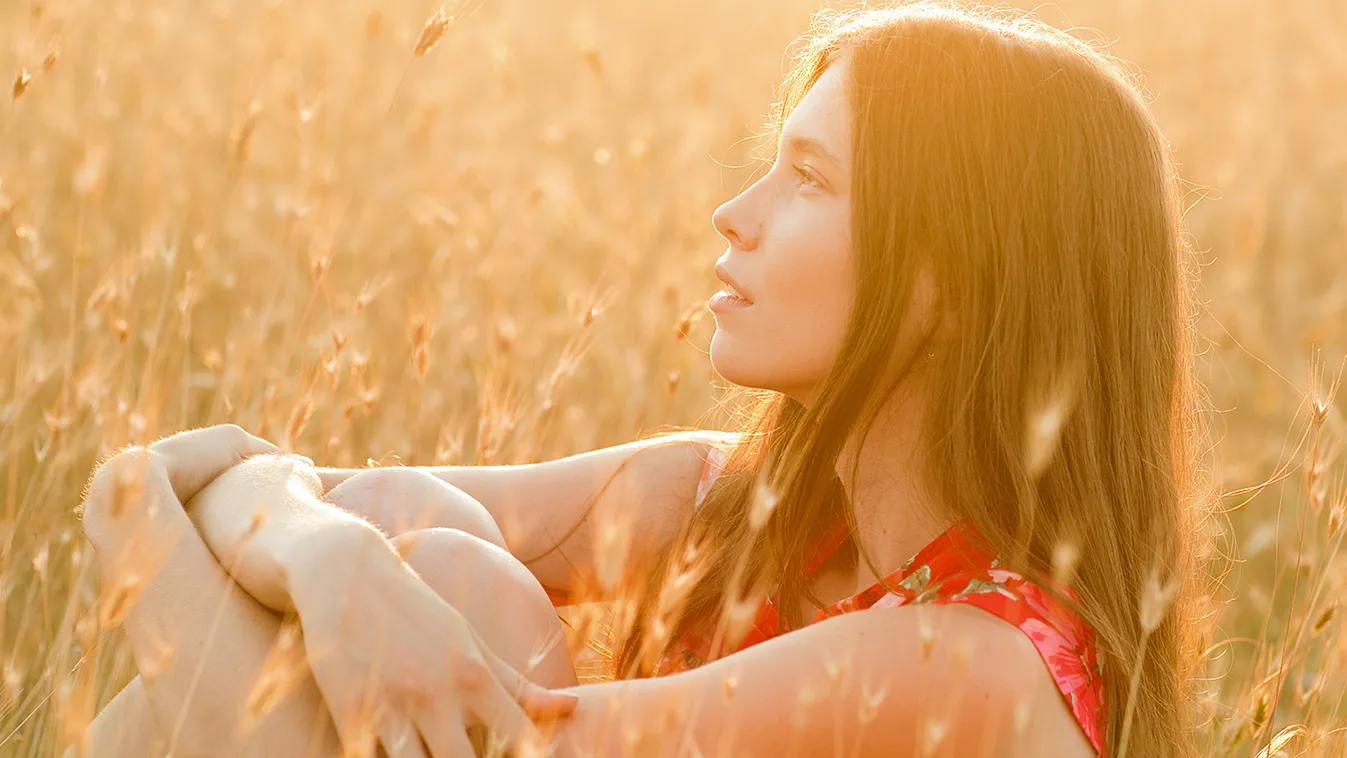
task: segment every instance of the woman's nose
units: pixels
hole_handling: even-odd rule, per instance
[[[751,250],[756,246],[759,235],[759,226],[748,218],[743,206],[747,193],[743,193],[718,207],[712,217],[713,226],[734,248],[745,251]]]

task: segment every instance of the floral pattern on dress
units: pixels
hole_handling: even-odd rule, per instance
[[[816,623],[839,614],[875,608],[925,604],[960,604],[978,607],[1015,625],[1034,645],[1087,738],[1100,756],[1105,756],[1106,728],[1103,669],[1097,654],[1094,632],[1085,621],[1045,589],[1002,567],[999,558],[970,522],[961,522],[934,539],[884,581],[897,591],[892,594],[879,583],[821,609],[809,623]],[[696,627],[676,643],[656,668],[657,676],[695,668],[709,658],[711,637],[704,625]],[[774,598],[766,598],[753,625],[732,653],[742,650],[783,633]],[[809,577],[851,536],[844,523],[823,536],[804,568]],[[718,473],[715,457],[704,468],[698,491],[698,503]],[[1062,593],[1072,598],[1076,597],[1069,587],[1057,585]]]

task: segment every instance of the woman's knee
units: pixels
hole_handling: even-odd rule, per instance
[[[488,597],[502,591],[519,590],[531,595],[537,582],[529,570],[502,547],[463,530],[455,528],[435,527],[404,532],[391,540],[399,553],[426,583],[447,599],[461,598],[469,588]],[[536,586],[544,603],[550,604],[541,586]]]
[[[570,686],[575,684],[574,669],[562,634],[560,621],[544,590],[528,569],[503,548],[457,529],[434,528],[404,533],[393,540],[399,552],[426,584],[463,615],[501,659],[544,686]]]
[[[506,550],[506,543],[495,520],[482,504],[463,491],[426,472],[410,467],[387,467],[359,472],[332,489],[325,498],[329,502],[364,518],[393,537],[411,531],[435,528],[458,529]]]

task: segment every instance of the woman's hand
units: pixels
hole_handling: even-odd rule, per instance
[[[301,622],[309,664],[348,754],[370,755],[376,740],[390,756],[426,756],[442,758],[473,755],[466,728],[481,725],[500,742],[515,747],[547,744],[533,720],[557,719],[570,713],[577,700],[572,693],[554,693],[531,683],[498,658],[477,636],[466,620],[415,575],[378,531],[361,525],[333,528],[315,536],[290,571],[290,593]]]
[[[181,432],[160,440],[146,447],[131,447],[115,455],[96,468],[81,507],[86,534],[98,550],[114,547],[107,538],[119,532],[113,525],[131,509],[146,507],[171,507],[180,508],[220,474],[251,456],[279,452],[277,447],[233,424],[224,424]],[[138,523],[134,517],[128,522]]]

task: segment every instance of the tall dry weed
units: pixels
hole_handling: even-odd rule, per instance
[[[150,564],[116,578],[96,576],[74,510],[93,464],[115,449],[189,427],[231,421],[329,465],[519,463],[625,442],[664,423],[717,427],[727,422],[705,353],[711,325],[698,304],[716,288],[711,269],[722,248],[708,213],[747,180],[750,148],[740,143],[766,107],[785,47],[817,5],[803,0],[745,3],[526,2],[433,7],[411,2],[82,3],[70,0],[0,2],[0,71],[11,78],[11,97],[0,109],[0,755],[43,756],[78,740],[81,727],[135,672],[122,637],[98,628],[120,619]],[[1267,3],[1065,0],[1040,11],[1060,27],[1094,28],[1146,72],[1156,111],[1192,185],[1188,226],[1207,255],[1204,373],[1216,408],[1216,476],[1228,513],[1208,524],[1220,573],[1200,623],[1210,630],[1197,737],[1203,756],[1347,755],[1347,636],[1342,633],[1345,418],[1328,381],[1347,350],[1347,224],[1347,5],[1319,0]],[[567,644],[587,677],[601,675],[586,647],[604,648],[603,629],[630,623],[632,607],[568,609]],[[273,679],[258,683],[252,708],[260,715],[285,694],[294,662],[278,647]],[[1065,406],[1049,406],[1033,451],[1045,458]],[[796,725],[829,701],[829,692],[800,692]],[[1068,577],[1084,544],[1062,546],[1053,569]],[[933,719],[919,740],[930,751],[946,740],[948,725]],[[674,712],[648,734],[673,735],[688,715]],[[730,607],[721,641],[739,632],[745,611]],[[165,637],[157,659],[171,666],[176,641]],[[1145,619],[1164,610],[1163,576]],[[859,720],[885,696],[869,690]],[[759,499],[755,520],[771,512],[771,497]],[[616,546],[630,524],[604,532]],[[858,673],[835,662],[836,682]]]

